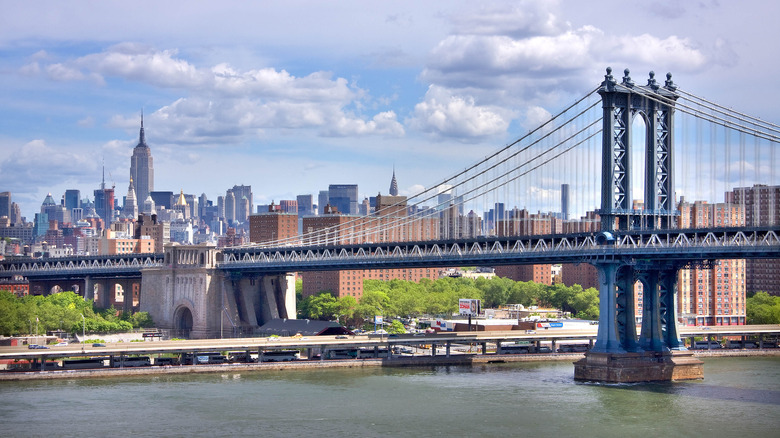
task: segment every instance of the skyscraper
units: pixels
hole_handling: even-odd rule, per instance
[[[393,173],[389,190],[389,194],[392,196],[398,196],[398,185],[397,183],[394,169],[393,168]]]
[[[227,190],[224,203],[225,207],[225,218],[229,223],[236,220],[236,200],[235,195],[232,190]]]
[[[561,184],[561,219],[565,220],[569,220],[569,209],[570,201],[569,188],[569,184]]]
[[[77,208],[81,208],[80,195],[80,191],[77,189],[69,189],[65,191],[65,207],[70,211]]]
[[[315,213],[314,211],[313,196],[310,194],[306,195],[298,195],[296,199],[298,206],[298,215],[301,216],[311,215]]]
[[[318,195],[318,214],[323,216],[325,208],[329,203],[329,192],[326,190],[321,190]]]
[[[0,195],[0,217],[5,216],[11,218],[11,206],[12,202],[11,197],[11,192],[2,192]]]
[[[145,200],[154,189],[154,180],[153,161],[150,149],[146,143],[143,122],[143,114],[141,117],[141,125],[138,145],[134,149],[131,159],[130,176],[134,182],[135,186],[136,194],[137,199]]]
[[[250,209],[250,214],[253,208],[253,196],[252,192],[251,185],[234,185],[231,190],[235,198],[235,204],[236,212],[235,219],[244,222],[249,219],[245,218],[241,218],[238,211],[241,207],[241,201],[243,197],[246,197],[249,203]]]
[[[130,179],[127,196],[126,195],[125,201],[122,212],[122,216],[129,219],[136,219],[138,215],[138,205],[134,188],[134,182],[132,176]]]
[[[93,194],[95,198],[94,207],[98,215],[103,219],[104,223],[107,228],[113,222],[114,198],[114,187],[107,189],[105,186],[105,173],[103,170],[103,178],[100,189],[94,190]]]
[[[358,214],[358,185],[354,184],[330,184],[328,192],[329,204],[337,208],[340,213],[354,215]]]

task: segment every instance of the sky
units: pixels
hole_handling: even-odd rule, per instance
[[[67,189],[79,189],[84,199],[100,186],[104,165],[107,185],[115,185],[118,198],[127,194],[131,151],[137,145],[142,111],[147,142],[154,158],[155,189],[216,197],[235,185],[252,185],[256,205],[326,190],[329,184],[359,184],[360,199],[388,191],[394,168],[401,194],[413,195],[517,138],[597,86],[609,65],[619,72],[628,67],[639,84],[650,70],[673,73],[676,84],[689,92],[772,122],[780,121],[777,43],[780,39],[780,2],[707,0],[607,1],[304,1],[45,1],[0,3],[0,191],[10,191],[29,221],[49,192],[58,201]]]

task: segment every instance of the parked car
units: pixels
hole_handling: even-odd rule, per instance
[[[92,347],[105,347],[107,346],[103,343],[94,343],[93,342]]]

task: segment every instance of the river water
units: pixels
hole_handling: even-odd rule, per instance
[[[350,368],[251,372],[14,382],[0,382],[0,434],[5,437],[51,436],[56,437],[127,436],[197,437],[204,436],[324,436],[357,437],[399,436],[406,437],[497,437],[520,436],[557,437],[588,436],[611,437],[640,436],[696,437],[711,436],[780,437],[780,357],[704,358],[705,380],[656,384],[606,385],[575,383],[572,363],[546,362],[499,364],[469,367],[393,368]]]

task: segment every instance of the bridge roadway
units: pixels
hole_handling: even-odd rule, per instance
[[[422,267],[489,266],[549,263],[603,262],[625,260],[682,263],[721,259],[780,258],[780,233],[773,227],[731,228],[621,231],[613,233],[614,240],[604,241],[602,233],[526,236],[486,237],[458,240],[271,247],[255,246],[223,248],[216,267],[222,271],[242,273],[275,274],[291,272]],[[121,256],[78,256],[54,259],[9,258],[0,262],[0,278],[22,275],[30,279],[60,279],[140,276],[143,269],[164,266],[164,254],[129,254]]]
[[[596,339],[597,325],[582,329],[540,329],[533,333],[522,331],[455,332],[443,332],[421,335],[401,335],[393,337],[375,335],[369,336],[361,335],[351,336],[347,339],[339,339],[334,336],[262,338],[212,339],[107,343],[105,347],[94,347],[90,344],[71,344],[67,346],[53,346],[44,350],[30,350],[26,346],[8,347],[0,347],[0,360],[11,360],[54,359],[66,357],[115,356],[194,353],[222,351],[250,351],[255,352],[259,350],[325,348],[333,349],[342,348],[376,347],[389,348],[398,345],[406,345],[410,346],[435,344],[442,347],[455,344],[480,344],[502,342],[531,341],[549,342],[584,341],[591,342]],[[780,325],[745,325],[741,326],[679,327],[680,336],[684,338],[696,336],[708,337],[741,336],[780,336]]]

